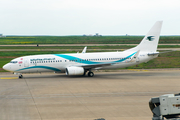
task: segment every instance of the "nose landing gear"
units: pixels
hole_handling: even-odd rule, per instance
[[[23,78],[23,75],[20,74],[19,77],[19,79]]]
[[[14,73],[15,75],[19,75],[19,79],[23,78],[23,75],[20,73]]]

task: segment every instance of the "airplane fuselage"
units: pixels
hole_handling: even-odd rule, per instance
[[[42,72],[48,72],[52,71],[56,72],[60,72],[64,73],[67,67],[75,66],[92,65],[104,64],[108,64],[101,67],[92,68],[92,70],[95,69],[107,69],[122,68],[138,64],[144,62],[148,61],[158,56],[148,56],[147,53],[140,52],[140,53],[137,58],[133,61],[132,62],[133,56],[137,53],[135,52],[100,52],[98,53],[86,53],[80,54],[82,53],[68,54],[55,54],[37,55],[25,56],[14,59],[3,67],[13,72],[19,73],[23,73]],[[87,69],[89,69],[88,66]]]

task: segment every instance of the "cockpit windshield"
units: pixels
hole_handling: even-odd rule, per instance
[[[10,61],[10,63],[16,64],[18,61]]]

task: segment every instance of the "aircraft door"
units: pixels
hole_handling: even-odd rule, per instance
[[[26,57],[24,60],[24,67],[29,67],[29,61]]]

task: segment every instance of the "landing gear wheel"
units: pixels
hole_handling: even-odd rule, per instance
[[[94,73],[92,72],[88,72],[88,76],[91,77],[95,76],[94,75]]]
[[[22,77],[23,79],[23,75],[19,75],[20,80]]]

